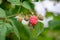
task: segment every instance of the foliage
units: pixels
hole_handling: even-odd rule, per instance
[[[31,3],[31,0],[28,1],[28,0],[0,0],[0,40],[57,40],[60,39],[59,37],[60,37],[60,34],[59,34],[60,32],[59,31],[60,31],[60,15],[59,16],[55,16],[53,14],[50,14],[50,12],[47,12],[48,15],[45,16],[48,17],[52,15],[54,17],[54,20],[49,22],[49,27],[48,28],[44,28],[42,23],[39,22],[35,26],[34,29],[31,29],[31,31],[28,26],[23,25],[22,23],[17,21],[14,17],[19,14],[27,15],[26,14],[28,15],[31,14],[32,11],[34,12],[34,5]],[[38,1],[38,0],[35,0],[35,1]],[[49,13],[49,14],[48,14]],[[55,35],[56,34],[56,35]]]

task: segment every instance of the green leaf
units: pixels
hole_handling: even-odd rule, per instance
[[[5,40],[7,29],[5,25],[3,24],[1,25],[0,26],[0,40]]]
[[[5,18],[6,16],[6,15],[5,11],[1,8],[0,9],[0,18]]]
[[[3,20],[0,20],[0,25],[3,24]]]
[[[28,27],[27,26],[23,26],[24,31],[27,36],[30,37],[30,31]]]
[[[20,35],[18,30],[14,24],[14,22],[10,19],[7,20],[12,24],[13,28],[12,26],[14,34],[16,35],[19,40],[20,40]]]
[[[0,0],[0,5],[2,2],[2,0]]]
[[[55,15],[51,12],[46,12],[46,16],[47,18],[51,16],[53,16]]]
[[[44,29],[43,28],[43,24],[39,22],[38,22],[36,26],[34,28],[37,34],[38,37]]]
[[[20,34],[21,40],[25,40],[29,39],[31,35],[30,34],[30,30],[28,26],[24,26],[21,22],[16,22],[18,21],[14,20],[15,25],[17,26],[18,30],[21,35]]]
[[[50,21],[49,24],[49,28],[53,30],[60,30],[60,19],[59,21],[57,20],[53,21]]]
[[[39,36],[37,40],[53,40],[53,38],[51,37],[45,37],[47,36],[43,37],[45,36],[40,36],[40,38]]]
[[[20,35],[15,25],[13,25],[13,30],[15,34],[19,39],[20,40]]]
[[[12,31],[12,25],[8,23],[5,23],[5,24],[7,28],[7,35],[9,35]]]
[[[32,11],[31,6],[30,8],[29,2],[25,1],[22,3],[22,5],[23,7],[31,11]]]
[[[20,33],[22,38],[28,40],[26,39],[30,38],[31,34],[30,36],[30,29],[26,26],[22,25],[22,23],[20,23]]]
[[[47,36],[48,32],[50,32],[48,28],[45,28],[41,34],[40,36]]]
[[[54,16],[54,20],[60,20],[60,15],[58,16]]]
[[[14,5],[20,5],[20,0],[6,0],[9,2]]]
[[[43,29],[43,24],[39,22],[34,26],[34,28],[35,29],[31,30],[31,38],[34,38],[35,39],[42,33]]]

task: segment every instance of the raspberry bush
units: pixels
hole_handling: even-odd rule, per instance
[[[40,1],[38,0],[0,0],[0,40],[60,40],[60,14],[58,10],[56,10],[58,15],[56,15],[58,16],[54,15],[53,11],[51,12],[50,12],[46,10],[46,12],[46,15],[42,14],[44,13],[45,13],[45,12],[43,12],[45,10],[45,8],[44,10],[42,6],[39,7],[38,5],[38,7],[34,5],[37,5],[33,3],[36,2],[36,3]],[[59,0],[55,0],[55,1],[58,5],[60,3]],[[43,0],[39,0],[42,2],[43,2]],[[37,3],[40,5],[42,4]],[[37,8],[37,13],[36,11]],[[56,7],[59,7],[60,8],[59,6]],[[41,11],[42,11],[41,13],[40,11]],[[38,12],[38,16],[37,14]]]

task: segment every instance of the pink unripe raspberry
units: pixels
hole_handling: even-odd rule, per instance
[[[30,19],[30,24],[33,26],[37,24],[38,20],[39,19],[35,16],[31,16]]]

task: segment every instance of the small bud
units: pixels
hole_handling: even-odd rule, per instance
[[[17,21],[21,22],[23,18],[22,16],[18,16],[14,17],[17,18]]]
[[[41,20],[43,20],[43,16],[42,15],[38,15],[38,19]]]
[[[29,20],[29,16],[26,15],[24,19],[24,20],[28,21]]]

